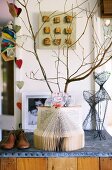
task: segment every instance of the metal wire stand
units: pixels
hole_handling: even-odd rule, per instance
[[[100,87],[98,91],[97,92],[93,91],[84,91],[83,94],[85,100],[86,100],[90,107],[90,110],[83,123],[84,130],[86,128],[88,124],[91,126],[94,131],[94,138],[95,138],[99,137],[100,141],[102,139],[106,139],[105,135],[103,133],[104,126],[104,122],[106,114],[108,103],[109,99],[110,101],[111,99],[109,95],[106,90],[105,90],[103,86],[108,79],[110,75],[111,74],[105,71],[101,73],[94,73],[94,77],[95,81]]]

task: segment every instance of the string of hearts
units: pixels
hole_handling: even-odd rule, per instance
[[[21,68],[23,63],[22,59],[17,59],[15,60],[16,66],[20,69]],[[16,85],[19,89],[23,89],[22,88],[24,85],[24,81],[16,81]],[[22,103],[18,101],[16,104],[19,109],[22,110]]]
[[[24,81],[16,81],[16,86],[20,89],[18,90],[22,89],[22,88],[24,85]],[[16,105],[20,111],[22,110],[22,103],[23,102],[19,101],[16,103]],[[20,119],[19,128],[22,128],[21,117],[21,113],[20,114]]]

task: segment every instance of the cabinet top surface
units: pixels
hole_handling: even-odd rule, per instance
[[[16,148],[9,150],[4,150],[0,149],[0,157],[4,158],[7,157],[42,157],[46,158],[51,157],[112,157],[112,137],[104,131],[102,133],[102,137],[104,136],[107,139],[103,139],[103,137],[100,141],[100,137],[98,135],[95,139],[94,135],[95,136],[93,131],[85,131],[85,147],[81,149],[73,151],[65,152],[57,152],[38,150],[34,148],[32,138],[33,140],[33,135],[32,133],[28,133],[27,136],[29,140],[30,144],[31,142],[31,147],[29,149],[25,149],[21,150]]]

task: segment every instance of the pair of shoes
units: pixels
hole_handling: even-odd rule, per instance
[[[21,131],[11,131],[5,141],[3,140],[0,146],[1,149],[11,149],[15,147],[19,149],[26,149],[30,147],[30,145],[23,130],[19,130]]]

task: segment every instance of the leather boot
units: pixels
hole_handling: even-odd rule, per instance
[[[7,140],[3,140],[0,145],[0,148],[3,149],[10,149],[14,148],[15,144],[16,137],[13,131],[11,131],[6,139]]]
[[[20,149],[26,149],[30,147],[30,145],[28,141],[24,132],[25,131],[20,131],[20,133],[18,134],[16,142],[17,142],[16,145],[17,148]]]

